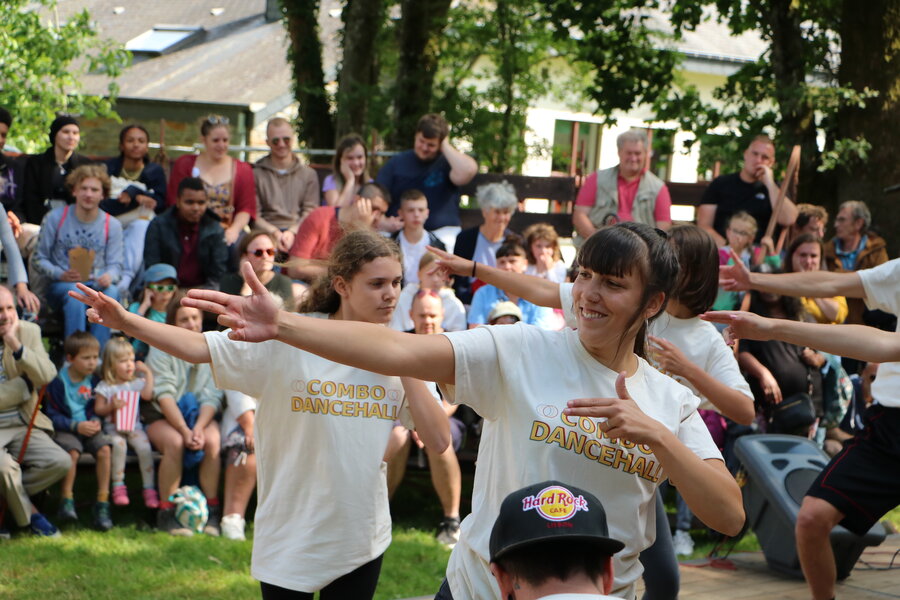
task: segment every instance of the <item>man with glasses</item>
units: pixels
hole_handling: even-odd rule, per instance
[[[151,221],[147,231],[144,252],[144,265],[155,265],[163,262],[176,268],[178,284],[187,288],[199,287],[218,290],[220,280],[226,271],[228,252],[224,237],[224,232],[217,217],[208,207],[208,196],[202,180],[195,177],[187,177],[178,184],[176,204]]]
[[[775,152],[774,142],[767,135],[758,135],[752,139],[744,153],[742,169],[738,172],[719,176],[711,182],[704,194],[697,212],[697,224],[713,236],[719,247],[726,245],[726,230],[730,217],[739,211],[745,211],[755,218],[759,226],[753,244],[759,244],[773,213],[779,190],[773,175]],[[798,214],[796,206],[789,198],[785,198],[783,206],[776,217],[778,225],[789,226],[794,224]]]
[[[267,125],[267,144],[272,151],[253,165],[257,200],[257,215],[255,226],[274,236],[279,251],[289,252],[302,221],[320,204],[318,176],[313,169],[302,164],[292,151],[293,131],[290,124],[286,119],[278,117],[270,120]]]

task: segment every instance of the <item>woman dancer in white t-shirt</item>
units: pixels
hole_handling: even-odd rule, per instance
[[[688,389],[650,367],[642,357],[646,323],[662,311],[677,274],[678,262],[664,235],[642,224],[626,223],[596,232],[579,252],[580,271],[572,293],[579,330],[547,331],[532,326],[486,327],[435,336],[415,336],[358,323],[316,320],[279,311],[265,295],[242,299],[211,291],[193,290],[186,303],[218,313],[233,339],[256,341],[278,339],[336,361],[377,372],[413,376],[440,382],[455,401],[469,404],[485,418],[476,471],[472,513],[463,521],[461,538],[451,556],[445,584],[437,597],[497,598],[499,594],[488,567],[488,536],[501,502],[509,492],[536,481],[562,477],[599,495],[607,509],[611,536],[626,542],[626,549],[616,555],[614,594],[633,599],[640,569],[636,555],[653,542],[655,489],[666,476],[678,483],[689,506],[710,527],[734,536],[744,522],[741,494],[696,410],[699,400]],[[564,521],[565,513],[552,515]]]
[[[127,312],[110,298],[83,287],[72,295],[92,306],[89,316],[192,363],[211,363],[217,387],[236,390],[259,399],[255,426],[258,481],[258,498],[251,574],[261,582],[263,599],[311,599],[317,590],[322,600],[373,597],[383,554],[392,539],[383,457],[394,420],[399,418],[412,427],[411,416],[423,443],[441,453],[449,444],[449,423],[440,405],[420,380],[384,376],[343,365],[277,342],[256,344],[234,341],[223,332],[196,333],[156,323]],[[316,282],[302,308],[318,322],[358,320],[381,326],[389,323],[400,289],[402,270],[397,244],[372,232],[349,233],[333,248],[327,277]],[[247,302],[274,308],[274,302],[255,276],[249,263],[242,264],[243,273],[255,293]]]

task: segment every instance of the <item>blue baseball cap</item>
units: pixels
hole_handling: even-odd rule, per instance
[[[178,282],[177,271],[173,266],[165,263],[158,263],[147,268],[144,274],[144,281],[147,283],[153,283],[161,281],[165,279],[173,279],[177,284]]]

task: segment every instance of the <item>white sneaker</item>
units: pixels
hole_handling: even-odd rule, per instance
[[[232,513],[223,517],[221,521],[221,533],[224,538],[232,540],[245,540],[245,519],[236,513]]]
[[[681,530],[677,530],[673,536],[673,545],[676,555],[681,556],[690,556],[694,551],[694,543],[688,531]]]
[[[460,523],[458,518],[446,517],[441,521],[436,538],[440,543],[451,549],[453,549],[459,540],[460,534]]]

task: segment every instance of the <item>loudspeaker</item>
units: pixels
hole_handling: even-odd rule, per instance
[[[736,441],[734,451],[743,466],[746,477],[741,482],[744,506],[748,523],[756,535],[768,564],[774,570],[799,578],[803,577],[796,549],[795,526],[800,506],[804,496],[819,473],[831,459],[810,440],[798,436],[765,434],[743,436]],[[838,580],[846,579],[865,547],[879,545],[885,538],[884,526],[877,522],[864,536],[858,536],[839,525],[832,530],[830,538],[835,557]]]

